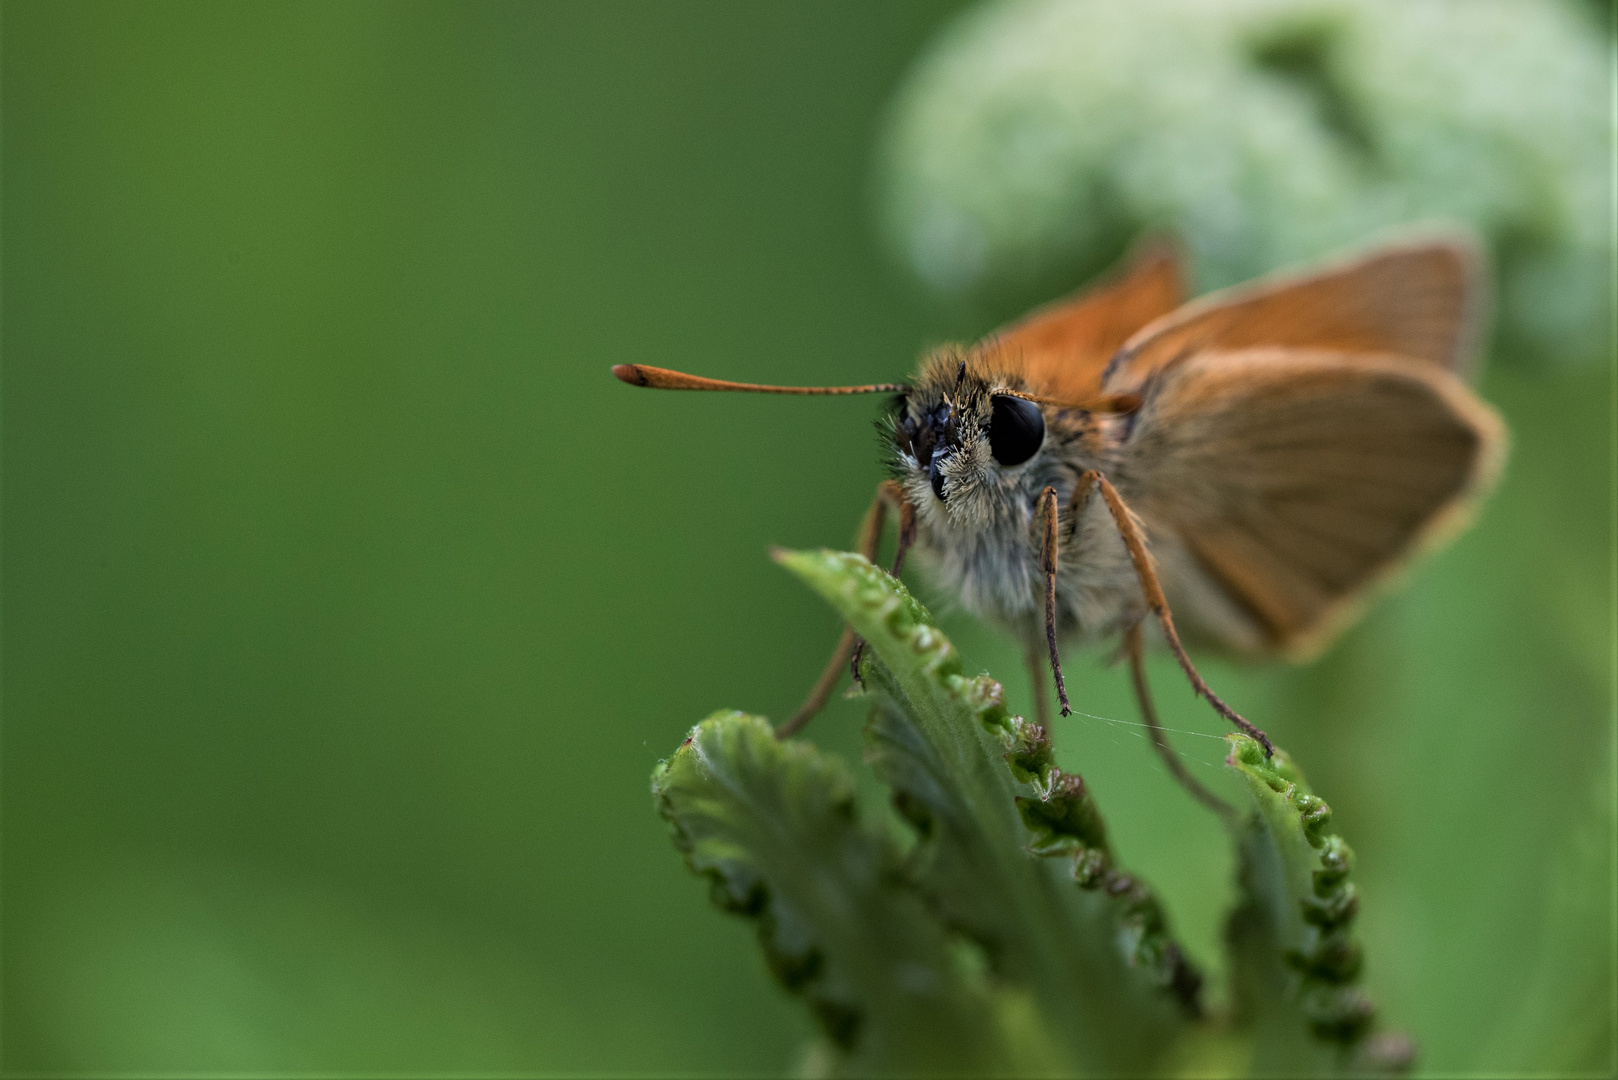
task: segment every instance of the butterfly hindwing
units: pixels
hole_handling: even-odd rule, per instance
[[[1445,535],[1491,485],[1504,451],[1505,431],[1497,416],[1454,375],[1433,364],[1412,364],[1407,357],[1279,348],[1200,353],[1165,372],[1140,412],[1121,467],[1134,505],[1153,531],[1169,531],[1198,570],[1251,620],[1261,651],[1306,656],[1321,647],[1353,611],[1353,601],[1400,566],[1409,555]]]

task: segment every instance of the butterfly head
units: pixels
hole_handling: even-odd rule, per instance
[[[995,371],[982,354],[948,346],[929,355],[910,389],[896,398],[890,415],[894,471],[923,516],[935,524],[963,528],[981,527],[996,518],[997,510],[1013,491],[1025,485],[1028,468],[1039,459],[1047,437],[1041,405],[1020,396],[1024,389],[1016,375]]]

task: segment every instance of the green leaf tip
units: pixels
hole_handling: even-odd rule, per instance
[[[674,754],[654,767],[652,789],[658,810],[673,829],[675,844],[695,871],[711,880],[715,903],[729,911],[758,915],[766,900],[756,864],[744,847],[734,842],[747,814],[772,810],[789,813],[792,820],[777,823],[789,827],[807,822],[852,824],[855,792],[852,778],[839,760],[822,756],[809,744],[778,741],[766,719],[727,709],[715,713],[696,725]],[[790,784],[794,798],[789,800],[764,788],[770,775]],[[772,965],[795,966],[790,958],[772,956]]]
[[[793,551],[779,548],[772,551],[772,558],[804,581],[840,612],[890,668],[900,672],[919,671],[942,689],[945,678],[961,673],[961,661],[952,643],[934,626],[930,614],[902,583],[858,554],[831,550]]]
[[[1232,917],[1229,934],[1239,1010],[1277,1013],[1273,1000],[1266,1006],[1259,998],[1269,996],[1290,1002],[1316,1040],[1337,1048],[1338,1065],[1380,1072],[1401,1071],[1411,1063],[1415,1050],[1407,1038],[1390,1034],[1370,1036],[1377,1013],[1373,1004],[1355,985],[1362,968],[1362,949],[1352,932],[1360,901],[1351,877],[1355,855],[1341,836],[1330,831],[1331,807],[1309,790],[1301,772],[1282,749],[1268,760],[1256,740],[1232,732],[1227,762],[1246,782],[1258,810],[1241,847],[1241,879],[1246,902]],[[1280,956],[1281,969],[1276,971],[1264,953]],[[1308,1051],[1292,1047],[1292,1065]],[[1275,1050],[1287,1040],[1283,1034],[1275,1038]]]
[[[894,805],[918,833],[905,872],[947,925],[982,947],[994,977],[1031,993],[1043,1026],[1063,1043],[1069,1060],[1103,1072],[1147,1071],[1199,1011],[1200,978],[1168,934],[1166,920],[1153,894],[1140,880],[1115,868],[1100,811],[1081,777],[1058,768],[1048,732],[1007,709],[1002,685],[987,675],[965,676],[957,651],[903,584],[859,556],[840,552],[776,552],[774,557],[826,599],[868,643],[861,675],[874,709],[866,729],[867,759],[893,791]]]
[[[715,904],[754,922],[769,968],[784,987],[806,999],[837,1059],[853,1073],[1051,1071],[1051,1062],[1024,1047],[1010,1044],[1001,1023],[1009,1001],[962,967],[952,942],[918,897],[898,880],[898,857],[885,835],[861,827],[852,778],[844,764],[806,742],[778,740],[766,720],[727,710],[700,722],[673,755],[654,769],[653,796],[691,870],[709,879]]]

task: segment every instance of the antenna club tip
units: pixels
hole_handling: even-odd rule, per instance
[[[650,381],[637,365],[631,364],[619,364],[612,367],[612,374],[621,381],[628,384],[643,387],[649,385]]]

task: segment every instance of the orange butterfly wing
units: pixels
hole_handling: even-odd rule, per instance
[[[1477,244],[1458,234],[1384,245],[1339,262],[1298,272],[1283,272],[1206,295],[1151,323],[1124,345],[1105,379],[1108,392],[1137,392],[1152,375],[1188,357],[1207,351],[1279,346],[1402,356],[1467,375],[1483,308],[1485,264]]]
[[[1142,327],[1180,306],[1184,298],[1180,262],[1176,248],[1168,241],[1154,240],[1140,245],[1104,278],[1073,295],[1044,306],[979,343],[977,351],[995,367],[1020,373],[1032,392],[1061,401],[1084,402],[1100,396],[1103,373],[1118,349]]]
[[[1505,430],[1497,415],[1451,373],[1404,357],[1281,348],[1202,354],[1168,370],[1140,412],[1121,473],[1136,509],[1164,541],[1166,579],[1178,578],[1191,594],[1211,582],[1234,604],[1245,633],[1220,633],[1218,617],[1196,619],[1239,651],[1280,652],[1301,659],[1316,653],[1357,613],[1359,599],[1418,552],[1449,538],[1493,483],[1505,450]],[[1174,551],[1191,556],[1170,572]]]
[[[1476,244],[1458,237],[1434,237],[1381,246],[1335,264],[1277,275],[1201,298],[1145,327],[1123,347],[1104,379],[1106,391],[1143,397],[1117,478],[1153,533],[1167,585],[1175,585],[1195,621],[1238,651],[1311,656],[1351,620],[1364,596],[1418,552],[1448,537],[1492,484],[1507,445],[1504,424],[1463,382],[1481,317],[1485,265]]]

